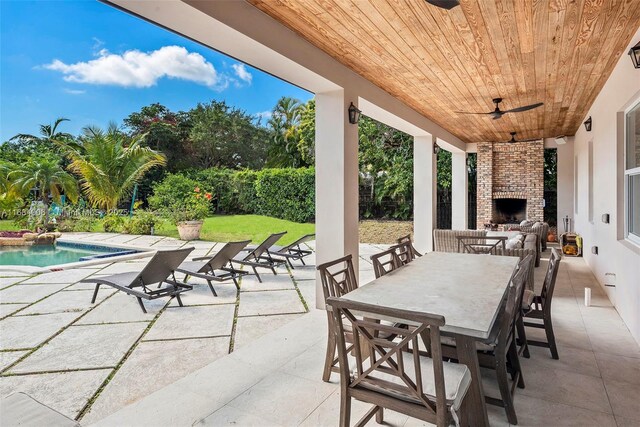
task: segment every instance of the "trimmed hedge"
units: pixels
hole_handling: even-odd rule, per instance
[[[259,171],[247,170],[238,171],[228,169],[212,168],[204,170],[187,172],[179,178],[175,175],[170,175],[163,181],[154,185],[154,193],[156,188],[165,190],[169,187],[175,188],[186,182],[192,185],[196,184],[213,192],[214,197],[212,201],[215,213],[224,214],[259,214],[299,222],[308,222],[313,221],[315,214],[315,168],[300,168],[264,169]],[[158,205],[160,201],[158,197],[152,196],[150,200],[152,205]]]

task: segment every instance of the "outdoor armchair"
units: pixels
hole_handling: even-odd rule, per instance
[[[175,272],[177,268],[194,248],[190,247],[181,249],[157,251],[141,271],[122,273],[101,277],[92,277],[82,280],[81,283],[95,283],[96,285],[91,302],[95,303],[100,285],[110,286],[135,297],[144,313],[147,313],[142,299],[151,300],[167,296],[176,298],[181,307],[180,293],[191,290],[193,287],[175,279]],[[157,285],[157,289],[151,289],[152,285]]]
[[[195,258],[191,261],[185,261],[175,270],[185,274],[184,282],[186,282],[189,276],[205,279],[213,295],[217,297],[217,294],[212,284],[212,281],[221,282],[232,280],[239,290],[238,278],[249,273],[248,272],[235,269],[230,266],[231,259],[242,251],[251,240],[245,240],[247,241],[229,242],[219,251],[215,255]]]

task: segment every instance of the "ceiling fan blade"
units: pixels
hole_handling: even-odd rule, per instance
[[[504,111],[503,113],[509,113],[522,112],[537,108],[543,105],[542,101],[539,103],[533,104],[525,106],[519,107]]]
[[[459,0],[426,0],[426,2],[434,6],[449,10],[459,5]]]

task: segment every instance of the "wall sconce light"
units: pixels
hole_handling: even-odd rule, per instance
[[[357,124],[359,122],[361,114],[361,110],[360,110],[351,102],[350,106],[348,108],[348,113],[349,123],[353,124]]]
[[[635,46],[630,49],[628,53],[634,65],[634,68],[639,69],[640,67],[640,42],[638,42]]]
[[[589,118],[583,123],[587,132],[590,132],[592,129],[592,119],[590,115]]]
[[[436,155],[440,152],[441,148],[439,147],[437,143],[434,143],[433,148],[433,154]]]

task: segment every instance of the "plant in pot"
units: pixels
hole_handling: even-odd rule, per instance
[[[193,191],[189,193],[181,200],[175,200],[170,207],[170,215],[172,220],[176,225],[181,240],[195,240],[199,239],[203,221],[209,213],[210,205],[212,194],[208,192],[201,191],[199,187],[195,187]]]

